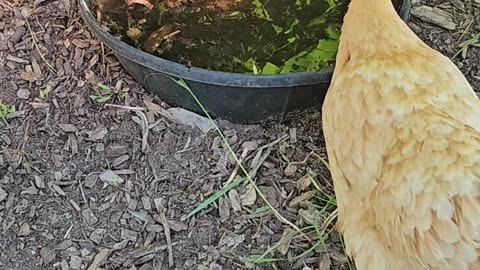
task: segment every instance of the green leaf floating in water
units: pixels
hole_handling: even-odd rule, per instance
[[[258,18],[273,22],[273,20],[270,15],[264,4],[259,1],[261,0],[252,0],[252,3],[255,7],[253,11],[253,12]]]
[[[280,67],[268,61],[260,70],[256,65],[254,59],[250,58],[245,64],[246,68],[256,74],[272,75],[275,74],[285,74],[293,72],[305,72],[316,71],[327,65],[335,59],[339,43],[340,31],[330,26],[326,31],[328,38],[319,40],[317,46],[308,51],[302,51],[296,55],[290,58]]]
[[[299,20],[295,18],[295,19],[291,24],[288,30],[287,30],[283,33],[287,35],[293,32],[294,27],[298,25],[300,21]]]
[[[320,67],[325,66],[325,63],[332,61],[335,57],[337,52],[338,44],[338,40],[330,39],[320,39],[317,47],[308,52],[307,51],[303,51],[289,59],[285,63],[280,73],[284,74],[292,72],[302,72],[315,71],[320,69]]]
[[[324,14],[320,16],[315,18],[316,19],[311,20],[307,25],[308,28],[321,25],[325,24],[327,20],[326,19],[326,18]]]
[[[328,5],[329,3],[329,7],[325,12],[325,14],[328,13],[336,7],[336,5],[335,0],[327,0]]]
[[[281,33],[283,30],[283,28],[277,25],[272,23],[272,27],[273,27],[277,35]]]
[[[244,68],[250,71],[254,74],[259,74],[255,59],[251,58],[244,63]]]
[[[340,37],[340,31],[337,29],[332,27],[328,27],[326,30],[326,32],[329,38],[332,39],[338,40]]]
[[[267,75],[271,75],[280,73],[282,69],[274,64],[267,62],[263,68],[261,74]]]

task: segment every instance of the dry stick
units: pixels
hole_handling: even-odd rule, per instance
[[[145,152],[147,151],[148,147],[148,131],[149,133],[148,125],[148,121],[144,113],[138,110],[135,110],[136,114],[143,120],[142,131],[143,136],[142,139],[142,151]]]
[[[9,10],[10,11],[14,11],[14,7],[13,3],[12,3],[5,1],[1,0],[3,1],[0,1],[0,6],[3,6],[4,8]],[[4,11],[0,10],[1,13],[2,11],[2,14],[5,14]]]
[[[19,151],[24,152],[26,142],[28,141],[28,134],[30,125],[30,121],[28,119],[26,122],[25,130],[24,128],[24,133],[22,137],[22,140],[17,150],[21,150]]]
[[[58,133],[56,133],[48,123],[49,115],[50,117],[50,112],[49,107],[46,111],[45,122],[46,125],[52,133],[58,137],[59,136]]]
[[[255,164],[254,165],[252,161],[253,168],[248,172],[248,174],[252,180],[256,175],[259,169],[263,164],[270,154],[272,150],[272,147],[268,147],[264,154],[259,156],[261,157],[259,158],[257,163]],[[259,153],[261,153],[260,151]]]
[[[135,4],[139,4],[145,6],[146,8],[150,10],[153,9],[154,5],[152,4],[146,0],[129,0],[128,3],[129,6]]]
[[[267,148],[271,147],[279,143],[284,140],[287,140],[290,136],[288,134],[284,134],[284,135],[272,142],[263,146],[258,148],[257,151]]]
[[[173,251],[170,233],[170,230],[168,222],[165,216],[165,214],[163,210],[160,214],[161,219],[163,227],[164,227],[164,231],[167,243],[168,257],[169,263],[169,267],[173,267],[174,262],[173,259]]]
[[[291,162],[288,164],[293,165],[301,165],[306,163],[310,157],[310,156],[314,154],[314,151],[312,151],[301,161],[297,161]]]
[[[67,239],[71,232],[71,230],[72,230],[74,225],[72,223],[71,225],[67,231],[64,235],[63,239]]]
[[[121,105],[113,104],[105,104],[106,107],[112,107],[125,109],[130,110],[135,110],[144,111],[145,109],[141,107],[134,107]]]
[[[224,187],[225,187],[231,183],[237,174],[240,167],[238,163],[237,163],[235,167],[228,180],[224,183]],[[243,162],[247,155],[249,149],[245,148],[241,155],[240,159],[238,160],[241,162]]]
[[[84,203],[85,203],[89,202],[86,200],[85,194],[83,189],[82,184],[80,181],[80,179],[78,179],[78,183],[81,193],[82,197],[84,201]]]
[[[181,31],[179,30],[175,30],[177,31],[174,31],[166,35],[161,39],[166,40],[167,40],[172,37],[180,33]]]
[[[111,250],[106,248],[103,249],[95,255],[93,262],[90,265],[87,270],[97,270],[102,263],[104,263],[110,254]]]
[[[472,19],[463,32],[456,42],[456,44],[458,44],[462,38],[463,38],[470,28],[472,24],[475,20]]]
[[[57,75],[57,71],[56,70],[45,58],[39,47],[35,36],[33,32],[29,23],[28,18],[25,18],[25,21],[27,25],[27,27],[32,38],[32,41],[36,49],[40,56],[43,61],[52,72],[56,75]]]
[[[103,77],[105,74],[106,70],[104,70],[106,61],[105,50],[103,42],[100,42],[102,55],[102,59],[101,74]]]
[[[220,129],[211,116],[197,97],[186,83],[182,80],[173,80],[178,84],[188,91],[191,96],[193,97],[195,101],[206,115],[211,122],[215,124],[215,131],[218,133],[222,140],[227,146],[227,148],[237,164],[241,164],[237,156],[233,150],[228,143],[228,141]],[[257,193],[273,213],[281,222],[286,224],[293,228],[298,232],[304,236],[310,241],[310,238],[304,233],[294,224],[290,221],[281,215],[271,204],[266,198],[256,185],[249,173],[244,167],[243,165],[240,165],[242,172],[246,175],[248,180],[252,185]]]

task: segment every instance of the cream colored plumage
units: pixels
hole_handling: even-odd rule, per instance
[[[465,270],[480,269],[478,253],[480,245],[480,101],[463,75],[449,59],[424,44],[397,15],[390,0],[352,0],[344,20],[334,75],[322,109],[322,120],[328,155],[338,203],[338,228],[345,240],[347,252],[354,260],[358,270],[401,270],[412,269]]]

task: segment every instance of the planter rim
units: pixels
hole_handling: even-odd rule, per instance
[[[169,76],[203,83],[223,86],[257,88],[280,88],[315,84],[321,82],[328,82],[333,74],[333,69],[329,68],[314,72],[302,72],[285,74],[267,75],[262,75],[246,74],[217,71],[194,67],[188,67],[182,64],[149,54],[139,49],[133,47],[125,43],[104,30],[96,20],[89,6],[88,0],[80,0],[79,3],[81,14],[87,24],[98,37],[104,43],[116,53],[127,59]],[[400,16],[407,21],[410,5],[410,0],[404,0],[400,12]]]

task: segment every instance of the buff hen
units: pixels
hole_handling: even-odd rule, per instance
[[[480,269],[478,252],[480,239],[480,102],[466,78],[448,58],[424,44],[398,16],[390,0],[352,0],[344,20],[334,75],[322,109],[322,122],[338,206],[337,228],[345,240],[346,252],[354,260],[358,270],[407,270],[412,269],[465,270]]]

